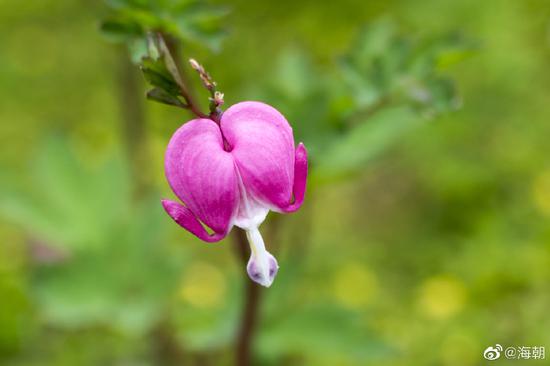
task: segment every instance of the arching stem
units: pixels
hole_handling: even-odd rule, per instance
[[[235,365],[242,366],[251,366],[251,356],[252,342],[255,333],[258,320],[258,316],[262,295],[261,286],[252,281],[244,275],[245,285],[245,297],[241,315],[240,327],[237,336]],[[238,254],[243,264],[246,266],[249,256],[249,246],[245,231],[238,229],[234,229],[232,234]]]

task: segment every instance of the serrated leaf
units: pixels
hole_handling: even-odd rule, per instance
[[[472,54],[472,42],[454,34],[423,40],[419,40],[398,30],[394,23],[387,19],[375,23],[365,29],[352,48],[351,52],[343,58],[339,65],[341,73],[358,110],[368,109],[382,100],[391,100],[393,105],[407,104],[415,108],[424,108],[424,115],[433,115],[454,109],[458,106],[456,92],[451,81],[440,74],[441,71]]]
[[[172,74],[168,70],[165,65],[163,56],[155,61],[149,58],[142,59],[141,69],[145,78],[149,84],[155,87],[159,88],[163,90],[170,95],[176,96],[180,94],[180,87]]]
[[[210,6],[200,1],[194,0],[168,1],[161,2],[141,0],[111,0],[107,2],[113,11],[113,17],[125,23],[136,24],[144,31],[155,31],[171,35],[179,41],[191,42],[196,44],[205,46],[215,51],[220,50],[221,42],[225,35],[222,29],[222,19],[228,12],[228,8],[221,6]],[[119,24],[110,24],[108,28],[111,28],[113,34],[120,35],[126,35],[127,29]],[[121,40],[131,40],[130,36]]]
[[[186,89],[182,81],[179,71],[162,37],[158,34],[149,34],[147,40],[148,56],[143,58],[140,65],[142,71],[147,82],[158,90],[152,93],[152,98],[160,98],[160,100],[170,100],[171,104],[175,102],[174,99],[178,99],[179,96],[183,96],[182,92]]]
[[[183,108],[186,108],[186,105],[177,97],[168,93],[162,89],[158,88],[154,88],[146,93],[147,99],[159,102],[164,104],[176,106]]]
[[[157,45],[160,57],[164,61],[164,65],[170,74],[176,82],[179,85],[183,87],[183,83],[178,69],[174,60],[169,50],[162,37],[157,37]]]

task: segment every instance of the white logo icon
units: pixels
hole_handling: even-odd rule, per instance
[[[500,344],[496,344],[494,347],[490,346],[484,351],[483,355],[485,359],[492,361],[492,360],[496,360],[500,358],[500,353],[503,349],[503,348]]]

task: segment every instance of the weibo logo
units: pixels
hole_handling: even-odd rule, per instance
[[[486,349],[485,350],[483,354],[484,358],[491,361],[499,359],[503,348],[500,344],[496,344],[494,347],[490,346]]]

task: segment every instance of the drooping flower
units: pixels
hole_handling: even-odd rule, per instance
[[[247,267],[248,274],[252,280],[266,287],[271,285],[279,267],[275,258],[267,251],[262,237],[258,229],[270,210],[281,213],[295,212],[301,205],[305,194],[307,174],[307,151],[301,142],[295,149],[292,129],[282,114],[272,107],[261,102],[243,102],[232,106],[223,113],[219,124],[209,119],[193,119],[178,129],[171,138],[165,155],[165,170],[167,179],[173,191],[183,204],[169,200],[162,200],[163,208],[181,226],[205,242],[215,242],[224,238],[235,225],[246,231],[251,250],[251,254]],[[210,235],[204,226],[212,230]]]

